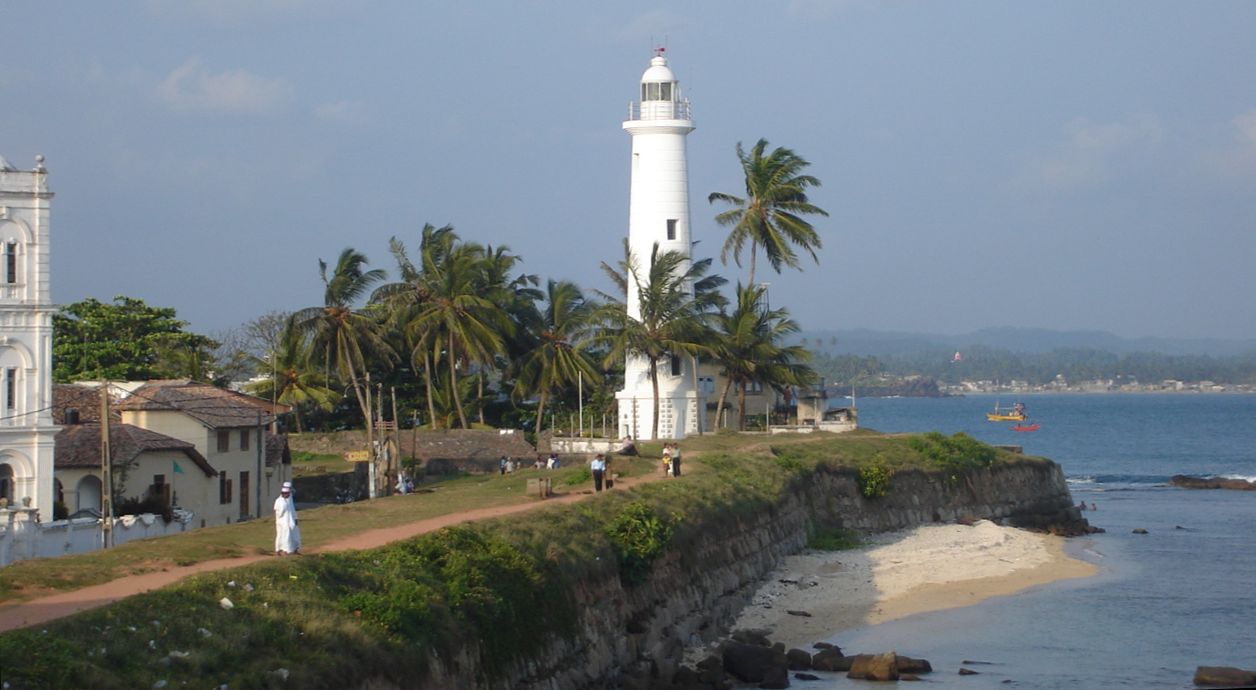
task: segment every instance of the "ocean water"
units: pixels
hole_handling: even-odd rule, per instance
[[[1172,474],[1256,478],[1256,396],[1250,395],[1028,395],[1023,401],[1040,430],[1029,434],[1010,431],[1011,423],[988,423],[983,416],[997,402],[993,395],[943,399],[858,399],[861,426],[887,432],[935,430],[950,434],[961,430],[989,443],[1023,445],[1027,453],[1051,458],[1062,465],[1076,501],[1096,504],[1085,516],[1108,533],[1070,540],[1069,553],[1099,566],[1097,577],[1052,584],[966,608],[925,614],[836,634],[828,639],[848,653],[894,651],[931,660],[935,672],[926,676],[932,687],[983,688],[1189,688],[1197,665],[1231,665],[1256,670],[1256,492],[1177,489],[1164,484]],[[867,687],[863,682],[832,676],[816,682],[793,681],[795,687],[834,688]],[[988,662],[966,666],[980,675],[958,676],[963,660]],[[1132,534],[1135,528],[1147,529],[1148,535]],[[999,402],[1008,407],[1014,401],[1004,396]]]

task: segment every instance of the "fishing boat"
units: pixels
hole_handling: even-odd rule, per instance
[[[1036,423],[1028,424],[1021,424],[1013,425],[1010,429],[1016,432],[1032,432],[1040,429],[1040,424]]]
[[[1015,403],[1010,411],[1001,410],[997,401],[993,412],[986,414],[988,421],[996,422],[1003,421],[1012,421],[1021,422],[1026,420],[1027,416],[1024,404],[1019,402]]]

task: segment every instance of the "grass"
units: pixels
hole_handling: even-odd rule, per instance
[[[274,541],[273,521],[266,518],[195,530],[172,536],[129,542],[112,549],[56,558],[21,561],[0,570],[0,604],[22,601],[56,591],[73,590],[132,575],[186,566],[208,560],[271,553]],[[316,547],[373,529],[384,528],[464,511],[531,501],[526,495],[527,478],[553,476],[555,494],[579,492],[590,486],[583,481],[568,486],[563,480],[589,473],[586,467],[565,467],[555,471],[527,469],[506,475],[478,475],[453,478],[419,486],[424,492],[340,505],[328,505],[300,511],[302,539],[306,548]],[[613,468],[623,476],[637,476],[654,468],[653,460],[616,458]]]
[[[857,466],[874,463],[895,469],[932,468],[928,457],[912,448],[909,439],[871,435],[740,438],[740,446],[723,434],[683,442],[685,477],[602,494],[596,500],[564,505],[543,505],[534,512],[447,529],[370,550],[262,562],[194,577],[182,583],[30,630],[0,635],[0,650],[12,688],[57,687],[134,688],[184,684],[263,688],[279,686],[274,669],[289,669],[288,687],[332,688],[411,683],[423,676],[428,657],[477,659],[486,683],[520,660],[530,658],[550,640],[568,637],[577,620],[577,594],[587,585],[618,576],[626,588],[639,582],[651,558],[672,553],[682,570],[697,569],[697,545],[738,532],[741,516],[767,517],[790,485],[804,480],[817,465]],[[435,484],[429,493],[303,511],[301,524],[308,544],[322,543],[366,530],[474,508],[523,502],[526,480],[544,471],[524,470],[511,475],[467,477]],[[115,572],[128,557],[155,567],[173,557],[202,558],[213,548],[266,549],[273,538],[269,521],[258,521],[121,547],[115,551],[35,563],[29,572],[58,571],[69,577],[109,579],[93,571]],[[644,443],[642,458],[614,460],[614,470],[625,477],[657,471],[659,446]],[[855,541],[850,533],[829,529],[813,535],[814,548],[849,548]],[[556,490],[588,468],[572,465],[552,474]],[[234,604],[229,611],[218,604],[225,597]]]

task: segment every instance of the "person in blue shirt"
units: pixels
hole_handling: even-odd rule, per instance
[[[603,454],[599,453],[593,459],[590,464],[590,468],[593,476],[595,492],[601,492],[603,488],[603,482],[606,465]]]

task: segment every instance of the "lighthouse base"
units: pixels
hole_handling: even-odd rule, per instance
[[[620,438],[631,438],[635,440],[679,440],[688,436],[702,433],[701,425],[705,414],[706,401],[704,395],[693,391],[660,392],[658,403],[658,430],[656,436],[653,430],[654,412],[655,408],[652,390],[641,391],[623,390],[616,394],[618,406],[618,430]]]

